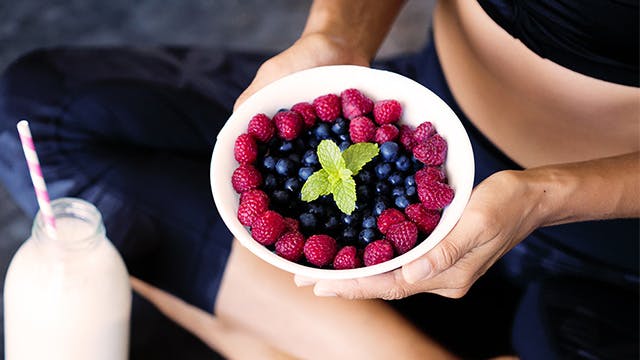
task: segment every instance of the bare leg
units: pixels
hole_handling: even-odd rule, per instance
[[[261,260],[235,242],[219,292],[216,304],[216,317],[173,298],[172,304],[167,303],[166,293],[156,289],[151,293],[140,292],[169,317],[202,339],[209,345],[230,358],[279,358],[288,354],[307,359],[314,358],[325,359],[329,358],[380,359],[398,358],[407,359],[446,359],[455,357],[426,337],[383,302],[374,300],[352,301],[336,298],[318,298],[307,288],[298,288],[294,285],[292,275],[279,270]],[[139,293],[140,283],[134,283],[134,287]],[[253,351],[252,356],[245,351]]]

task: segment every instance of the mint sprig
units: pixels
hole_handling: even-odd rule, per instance
[[[330,140],[322,140],[317,148],[317,155],[322,168],[311,175],[306,181],[301,190],[301,200],[308,202],[313,201],[322,196],[332,194],[334,201],[340,210],[346,214],[350,214],[355,210],[356,196],[356,184],[353,178],[361,169],[379,153],[378,145],[374,143],[360,143],[351,145],[342,153],[336,143]]]

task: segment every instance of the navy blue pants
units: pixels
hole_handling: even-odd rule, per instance
[[[266,56],[210,50],[173,48],[153,49],[60,48],[37,51],[20,58],[5,71],[0,84],[0,179],[28,215],[33,216],[38,209],[14,126],[22,118],[29,119],[52,198],[67,196],[81,197],[93,203],[102,211],[108,236],[122,253],[130,273],[172,293],[205,310],[212,311],[230,249],[231,236],[216,212],[209,188],[209,162],[216,135],[229,115],[235,99],[248,84]],[[593,358],[637,356],[637,313],[638,220],[625,220],[566,225],[538,230],[510,253],[461,300],[448,300],[425,294],[392,304],[439,340],[462,355],[472,357],[495,355],[505,351],[517,351],[523,359],[564,358],[581,355]],[[412,78],[432,89],[456,111],[470,134],[476,158],[477,183],[496,171],[519,168],[474,128],[456,104],[449,91],[432,45],[420,53],[374,64]],[[150,321],[148,304],[134,305],[134,321]],[[155,334],[139,337],[158,340],[168,336],[157,328]]]

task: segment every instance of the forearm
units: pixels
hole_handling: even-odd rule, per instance
[[[405,0],[385,0],[381,1],[361,0],[315,0],[311,8],[304,31],[302,36],[317,33],[323,34],[329,37],[334,41],[341,42],[344,46],[352,49],[370,60],[373,58],[393,23]]]
[[[553,165],[529,169],[522,172],[528,188],[528,193],[532,195],[534,203],[538,204],[537,208],[533,210],[538,216],[540,226],[544,226],[590,220],[619,218],[640,217],[640,152],[577,163]]]

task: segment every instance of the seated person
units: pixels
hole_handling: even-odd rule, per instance
[[[629,1],[575,3],[576,10],[543,0],[528,2],[447,0],[435,7],[432,42],[419,53],[371,63],[403,1],[318,1],[314,2],[305,28],[298,42],[273,58],[251,54],[177,48],[151,50],[113,49],[45,49],[25,55],[6,70],[0,87],[0,170],[0,178],[30,216],[37,208],[14,127],[18,119],[29,118],[51,195],[84,197],[102,211],[109,236],[123,254],[137,291],[157,305],[160,310],[227,357],[420,358],[478,357],[514,353],[524,358],[566,358],[588,353],[596,357],[621,357],[637,353],[637,325],[626,322],[607,322],[602,319],[626,319],[637,310],[638,258],[638,220],[640,204],[638,32],[638,5]],[[232,240],[213,205],[208,180],[209,159],[216,135],[235,106],[269,82],[300,69],[333,64],[374,65],[412,78],[434,91],[453,108],[469,132],[476,159],[476,187],[460,222],[439,245],[422,258],[391,273],[365,279],[339,282],[297,278],[297,285],[314,285],[316,296],[307,288],[294,286],[291,276],[260,261]],[[499,302],[502,295],[521,301],[518,308],[490,309],[474,296],[484,289]],[[425,292],[463,300],[445,302],[433,296],[413,296],[421,302],[409,312],[402,307],[410,303],[341,299],[372,298],[397,299]],[[420,316],[441,326],[425,326],[428,332],[447,346],[437,344],[411,323]],[[508,341],[511,328],[513,343],[495,352],[473,348],[479,343]],[[593,310],[589,319],[573,309],[580,307]],[[506,311],[505,323],[490,320]]]

